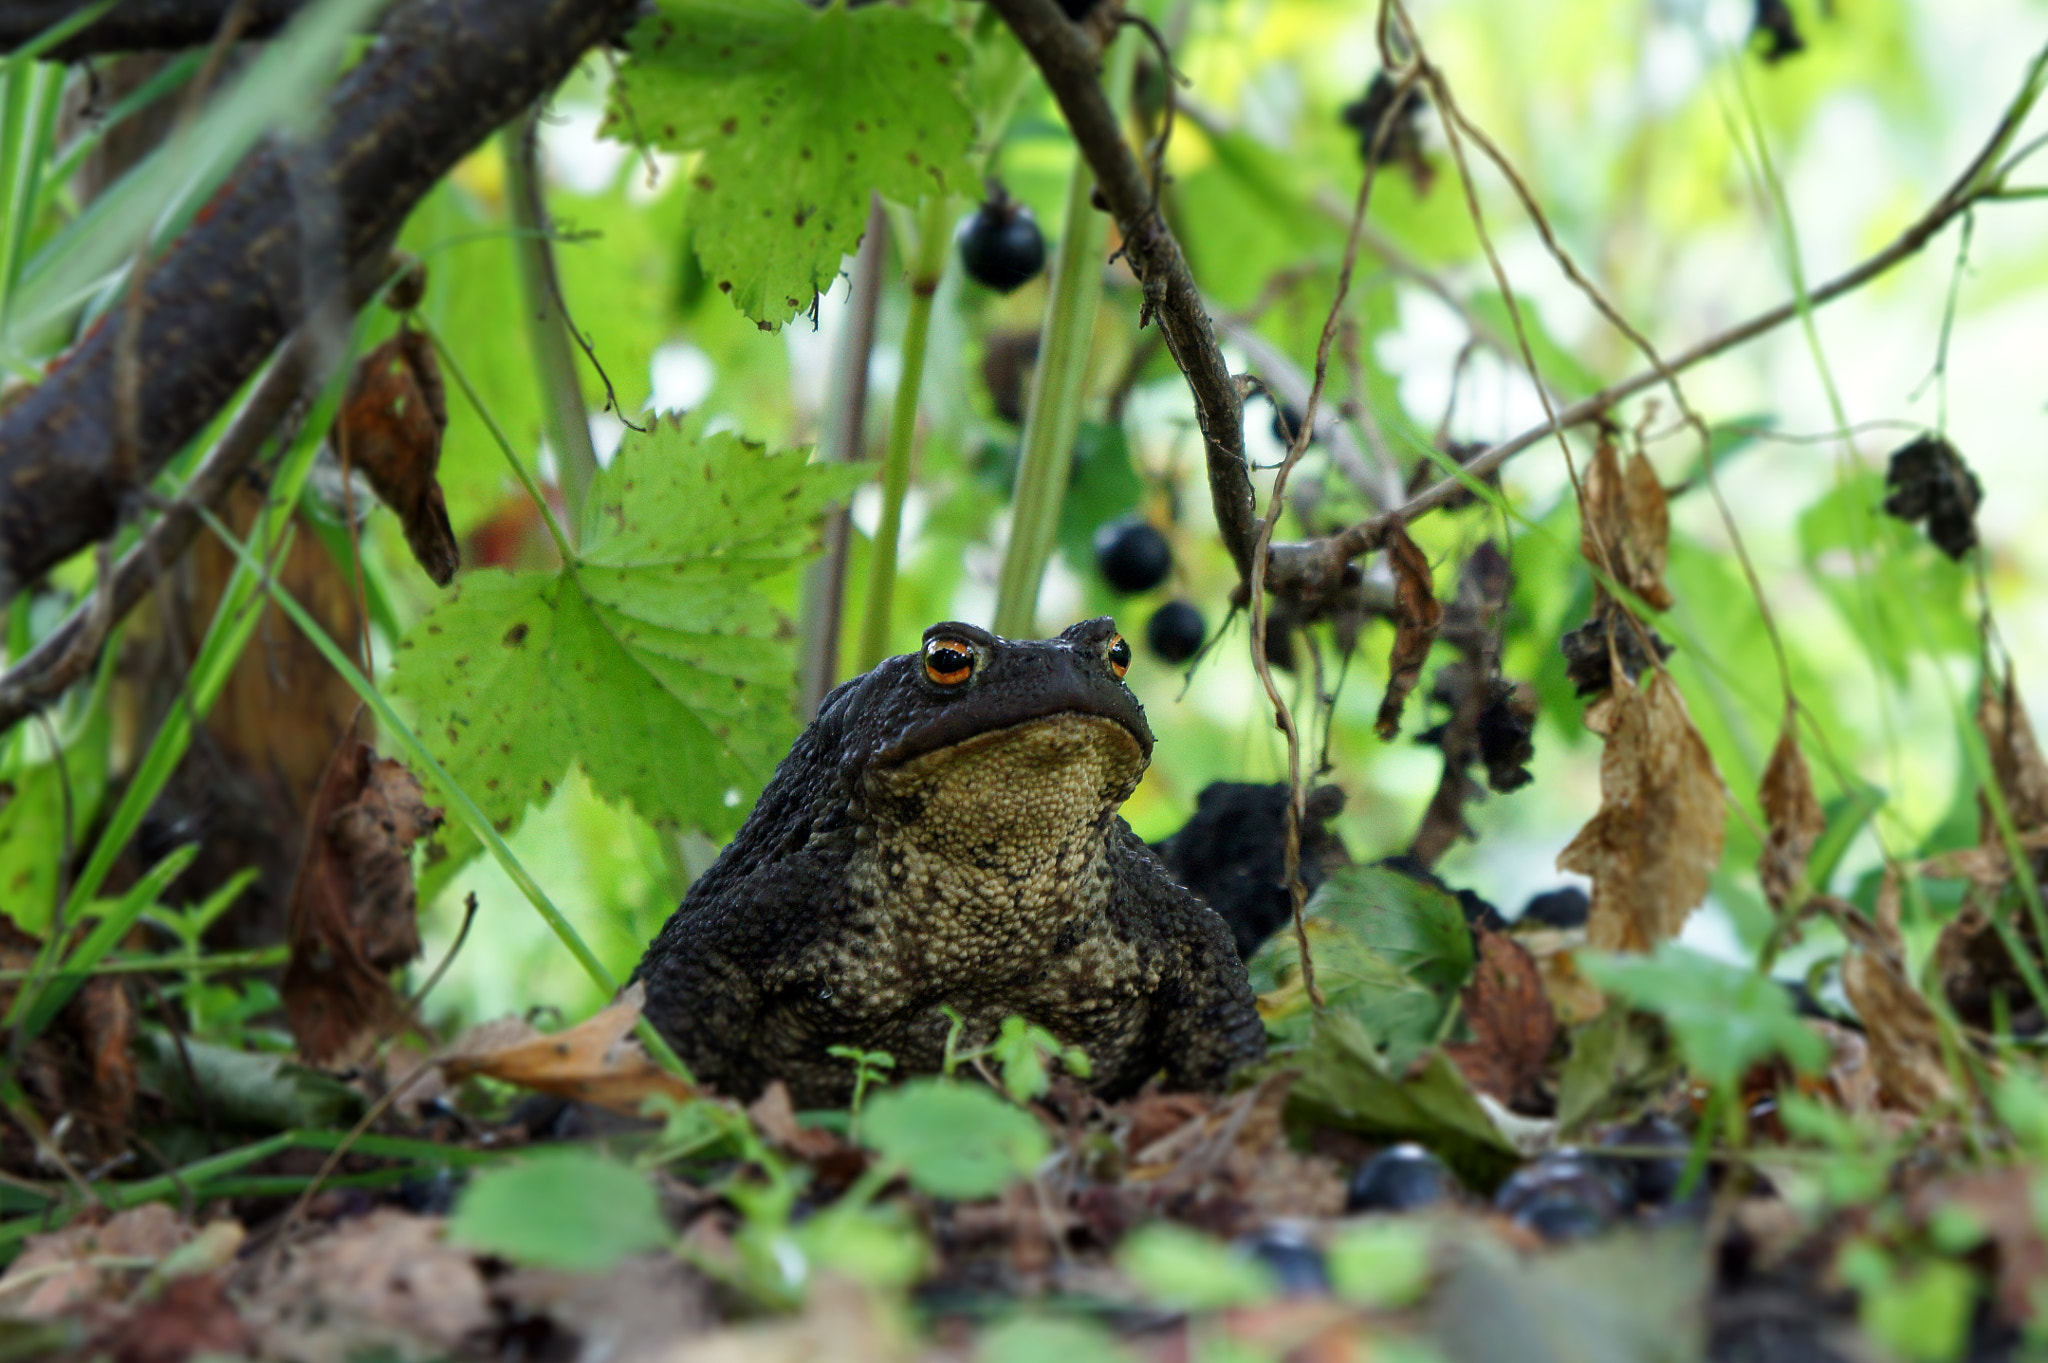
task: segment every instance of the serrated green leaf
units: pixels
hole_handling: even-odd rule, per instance
[[[943,1198],[970,1199],[994,1196],[1042,1163],[1050,1150],[1050,1140],[1034,1116],[982,1087],[943,1080],[923,1080],[877,1095],[868,1102],[861,1119],[861,1139],[923,1191]]]
[[[497,825],[509,829],[578,762],[602,798],[627,801],[651,821],[698,827],[715,836],[734,829],[795,734],[793,659],[785,622],[759,590],[760,580],[795,566],[814,549],[815,526],[826,503],[849,492],[864,470],[773,457],[727,433],[701,439],[670,420],[643,435],[631,433],[593,488],[584,519],[581,559],[559,573],[483,572],[468,576],[402,643],[390,690],[416,704],[423,739]]]
[[[1306,912],[1342,927],[1423,986],[1446,994],[1463,988],[1474,966],[1473,938],[1456,895],[1387,867],[1345,867],[1319,886]]]
[[[607,130],[616,137],[643,136],[664,149],[704,153],[690,179],[689,212],[697,255],[709,279],[752,319],[776,325],[810,306],[862,235],[871,191],[910,204],[930,192],[969,192],[975,182],[965,158],[974,134],[973,117],[956,87],[970,54],[947,28],[916,12],[888,5],[814,10],[797,0],[664,0],[629,38],[630,56],[613,88]]]
[[[1164,1221],[1140,1228],[1126,1240],[1117,1255],[1118,1264],[1148,1297],[1161,1304],[1188,1310],[1212,1310],[1260,1303],[1279,1295],[1279,1284],[1272,1269],[1261,1261],[1182,1226]]]
[[[674,1239],[662,1218],[655,1189],[631,1167],[585,1149],[564,1148],[476,1174],[460,1196],[447,1229],[448,1240],[526,1265],[590,1272],[604,1271],[632,1254],[663,1247]]]

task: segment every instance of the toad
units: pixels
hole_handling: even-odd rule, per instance
[[[1089,1055],[1092,1087],[1107,1099],[1130,1094],[1157,1074],[1173,1089],[1217,1089],[1235,1067],[1264,1054],[1264,1030],[1228,926],[1174,878],[1117,813],[1148,765],[1154,741],[1140,703],[1123,682],[1132,651],[1107,617],[1074,625],[1052,640],[1010,641],[962,622],[932,626],[918,652],[895,657],[833,691],[782,763],[737,837],[693,885],[640,964],[648,1017],[702,1080],[728,1096],[751,1100],[771,1079],[784,1079],[799,1107],[843,1106],[851,1098],[856,1071],[832,1046],[890,1053],[897,1074],[939,1071],[956,1013],[961,1047],[986,1043],[1008,1016],[1021,1016]]]

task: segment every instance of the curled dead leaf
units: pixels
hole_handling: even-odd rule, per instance
[[[1988,666],[1981,682],[1977,721],[1990,753],[1994,774],[2015,828],[2023,834],[2048,827],[2048,761],[2044,761],[2026,708],[2018,693],[2012,669],[2008,666],[2001,685],[1995,682]],[[2001,845],[2001,837],[1988,800],[1980,793],[1980,843],[1985,846]]]
[[[1668,559],[1668,511],[1665,491],[1648,459],[1638,449],[1623,467],[1610,434],[1604,431],[1582,481],[1582,554],[1591,563],[1610,572],[1617,583],[1656,610],[1668,609],[1674,601],[1662,578]]]
[[[1390,658],[1388,683],[1376,721],[1376,731],[1381,739],[1392,739],[1399,730],[1400,717],[1407,698],[1417,684],[1443,618],[1443,607],[1433,594],[1431,569],[1424,554],[1402,527],[1396,525],[1387,546],[1388,560],[1396,578],[1396,635]]]
[[[1815,792],[1811,773],[1796,740],[1793,712],[1788,709],[1782,731],[1762,778],[1759,799],[1769,827],[1758,867],[1764,893],[1774,908],[1784,911],[1804,877],[1811,852],[1826,828],[1826,819]]]
[[[635,981],[613,1003],[583,1023],[555,1034],[543,1034],[522,1019],[505,1018],[470,1029],[435,1059],[450,1083],[472,1076],[485,1076],[538,1092],[573,1099],[631,1115],[639,1115],[646,1098],[662,1093],[681,1100],[695,1096],[695,1090],[675,1075],[657,1065],[631,1033],[640,1020],[644,1001],[644,985]]]
[[[133,1044],[136,1022],[134,1006],[120,977],[102,975],[87,979],[42,1034],[21,1047],[11,1067],[0,1063],[0,1074],[9,1074],[55,1143],[71,1158],[90,1164],[118,1153],[124,1146],[139,1087]],[[0,968],[26,972],[35,966],[42,944],[0,913]],[[19,1120],[0,1123],[0,1166],[29,1171],[38,1157],[34,1143]],[[0,1014],[13,1006],[19,984],[0,984]]]
[[[1557,1022],[1542,974],[1528,949],[1506,933],[1474,928],[1478,959],[1471,979],[1460,999],[1474,1039],[1443,1048],[1473,1087],[1511,1107],[1530,1106],[1539,1095],[1540,1082],[1557,1033]]]
[[[432,346],[424,334],[402,325],[399,332],[358,360],[335,429],[335,444],[347,466],[362,471],[379,498],[399,516],[408,544],[418,562],[437,585],[447,586],[459,566],[459,551],[437,475],[443,437],[448,421],[444,386]]]
[[[1905,964],[1904,944],[1895,929],[1871,922],[1849,905],[1831,900],[1825,903],[1852,942],[1842,968],[1844,990],[1864,1025],[1873,1067],[1888,1105],[1917,1114],[1954,1101],[1957,1091],[1945,1061],[1941,1021],[1931,1004],[1912,981]]]
[[[1618,674],[1609,695],[1587,712],[1587,725],[1606,737],[1601,764],[1602,807],[1558,857],[1558,869],[1583,873],[1593,880],[1587,939],[1596,949],[1646,951],[1673,936],[1703,899],[1725,841],[1724,788],[1720,775],[1674,683],[1663,673],[1652,674],[1640,688]]]
[[[383,757],[351,736],[337,749],[310,810],[305,851],[292,894],[289,923],[291,954],[281,988],[291,1029],[302,1054],[316,1062],[329,1062],[347,1053],[367,1035],[402,1022],[388,974],[419,954],[417,902],[410,858],[414,845],[442,825],[441,810],[426,805],[420,784],[403,763]]]

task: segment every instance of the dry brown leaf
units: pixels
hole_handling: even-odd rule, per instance
[[[2043,759],[2025,706],[2017,691],[2012,669],[2008,666],[2002,686],[1995,686],[1988,666],[1982,680],[1977,721],[1989,750],[1994,773],[2016,830],[2022,834],[2048,827],[2048,762]],[[1980,843],[1987,847],[2003,845],[1989,802],[1980,794]]]
[[[335,430],[336,444],[348,466],[361,470],[380,499],[398,515],[414,557],[437,585],[447,586],[459,566],[459,552],[437,475],[443,434],[448,422],[444,389],[435,354],[425,335],[403,325],[398,333],[362,357],[353,374]]]
[[[1575,953],[1586,945],[1584,929],[1518,928],[1514,935],[1535,961],[1554,1015],[1561,1026],[1576,1027],[1601,1015],[1607,1007],[1606,995],[1578,970]]]
[[[508,1018],[481,1025],[460,1037],[435,1060],[451,1083],[472,1076],[485,1076],[535,1091],[585,1102],[629,1115],[638,1115],[646,1099],[658,1093],[688,1100],[696,1091],[654,1062],[631,1033],[641,1018],[645,986],[636,981],[606,1008],[583,1023],[555,1034],[543,1034],[522,1020]]]
[[[1657,610],[1668,609],[1674,601],[1662,578],[1668,559],[1668,512],[1665,492],[1652,464],[1637,450],[1623,469],[1611,437],[1604,431],[1582,481],[1582,554],[1591,564],[1608,569],[1617,583]]]
[[[159,1261],[195,1237],[192,1226],[169,1205],[150,1203],[117,1213],[101,1224],[85,1218],[57,1231],[31,1237],[22,1252],[0,1278],[0,1314],[16,1319],[45,1320],[75,1312],[87,1304],[128,1294],[132,1276],[127,1269],[107,1267],[113,1261]]]
[[[1724,785],[1677,689],[1665,673],[1652,673],[1640,688],[1617,671],[1608,696],[1587,711],[1587,725],[1607,737],[1601,763],[1602,807],[1558,857],[1557,868],[1588,875],[1593,881],[1587,939],[1595,949],[1646,951],[1675,935],[1704,897],[1724,844]]]
[[[1433,594],[1431,570],[1427,559],[1402,526],[1395,526],[1387,546],[1388,561],[1396,580],[1396,637],[1391,651],[1389,680],[1376,721],[1376,731],[1382,740],[1391,740],[1399,731],[1400,717],[1407,698],[1417,684],[1443,618],[1443,607]]]
[[[1540,970],[1527,948],[1507,934],[1474,927],[1478,959],[1472,978],[1462,994],[1462,1006],[1475,1040],[1443,1047],[1471,1086],[1509,1106],[1526,1105],[1535,1098],[1557,1031],[1557,1023]]]
[[[473,1335],[494,1323],[488,1292],[472,1254],[444,1243],[442,1219],[416,1216],[393,1208],[379,1208],[289,1250],[244,1299],[244,1319],[258,1337],[258,1357],[339,1363],[361,1356],[437,1357],[463,1354]]]
[[[442,812],[425,804],[419,782],[401,762],[378,757],[370,747],[349,736],[337,750],[310,811],[305,852],[292,893],[289,934],[292,954],[281,986],[288,1019],[301,1053],[318,1064],[344,1057],[366,1037],[401,1021],[388,974],[419,954],[416,895],[411,866],[412,846],[441,825]]]
[[[119,1363],[185,1363],[196,1358],[248,1357],[254,1353],[256,1340],[226,1292],[226,1274],[215,1272],[177,1278],[166,1284],[159,1295],[145,1302],[93,1344],[92,1354]]]
[[[1917,1114],[1955,1099],[1956,1091],[1944,1058],[1941,1020],[1906,970],[1904,944],[1895,927],[1871,922],[1852,906],[1833,899],[1822,902],[1850,939],[1851,947],[1842,966],[1844,990],[1865,1027],[1871,1062],[1889,1105]]]
[[[836,1133],[820,1127],[807,1127],[800,1124],[786,1084],[778,1079],[771,1081],[747,1111],[757,1128],[772,1147],[807,1164],[854,1152]]]
[[[1764,893],[1774,908],[1784,910],[1804,877],[1812,849],[1826,829],[1825,815],[1816,795],[1811,773],[1796,740],[1794,713],[1788,709],[1781,733],[1762,778],[1759,798],[1769,827],[1758,867]]]

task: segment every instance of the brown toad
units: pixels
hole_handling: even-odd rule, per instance
[[[832,692],[779,768],[738,837],[697,881],[640,963],[648,1016],[703,1081],[743,1099],[780,1077],[801,1107],[843,1105],[852,1093],[854,1069],[827,1051],[836,1044],[891,1053],[898,1074],[938,1070],[949,1030],[945,1006],[965,1020],[962,1044],[985,1042],[1008,1016],[1019,1015],[1089,1053],[1096,1091],[1115,1098],[1162,1074],[1170,1088],[1218,1088],[1234,1067],[1263,1055],[1264,1033],[1244,969],[1224,921],[1178,884],[1117,814],[1148,765],[1153,739],[1140,704],[1122,682],[1131,651],[1107,617],[1041,641],[1010,641],[960,622],[933,626],[919,652],[892,658]]]

